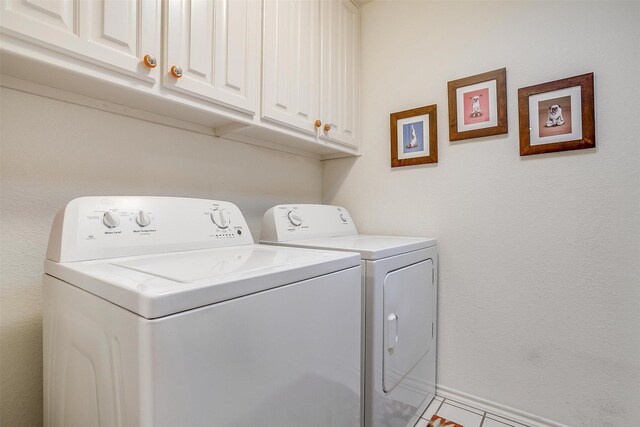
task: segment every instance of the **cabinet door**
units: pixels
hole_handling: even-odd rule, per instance
[[[358,9],[348,0],[330,0],[322,2],[322,41],[321,104],[321,119],[323,123],[331,126],[330,131],[323,131],[320,138],[327,139],[358,148],[359,104],[359,23]]]
[[[153,56],[159,60],[160,50],[160,5],[154,0],[105,0],[99,1],[55,0],[8,0],[3,2],[0,24],[3,32],[55,51],[112,69],[145,81],[153,82],[157,78],[158,70],[145,67],[141,59],[148,54]]]
[[[319,0],[266,0],[264,8],[263,97],[262,117],[310,133],[315,133],[314,123],[319,117],[319,63],[320,35],[319,31],[320,5]]]
[[[167,63],[164,72],[164,86],[205,100],[223,104],[254,115],[259,104],[260,50],[260,20],[261,2],[257,0],[217,0],[213,1],[191,0],[170,0],[167,4],[167,27],[166,37]],[[179,66],[182,72],[182,77],[174,78],[169,71],[172,66]]]

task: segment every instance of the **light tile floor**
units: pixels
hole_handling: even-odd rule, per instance
[[[453,421],[466,427],[529,427],[522,424],[469,406],[450,399],[445,399],[437,395],[423,414],[420,420],[416,423],[415,427],[426,427],[428,422],[433,415],[438,415],[450,421]]]

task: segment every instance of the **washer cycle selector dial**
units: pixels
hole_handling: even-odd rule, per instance
[[[120,224],[120,220],[119,216],[115,213],[108,211],[104,213],[103,218],[103,223],[106,227],[110,228],[114,228],[118,226]]]
[[[217,226],[222,229],[226,229],[229,226],[230,220],[227,214],[221,209],[216,209],[210,214],[212,222]]]
[[[143,211],[139,211],[138,215],[136,217],[136,223],[141,227],[147,227],[151,222],[151,218]]]
[[[289,211],[287,215],[289,220],[293,226],[300,226],[302,222],[302,218],[298,213],[293,211]]]
[[[345,214],[343,213],[340,214],[340,219],[345,223],[347,222],[347,218]]]

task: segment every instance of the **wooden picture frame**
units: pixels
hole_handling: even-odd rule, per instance
[[[391,167],[398,167],[434,163],[438,162],[437,145],[437,106],[436,104],[390,114],[391,165]]]
[[[581,75],[518,89],[520,155],[523,156],[573,150],[592,148],[596,147],[595,128],[594,89],[594,73],[589,73]]]
[[[448,82],[449,140],[456,141],[508,133],[507,110],[506,67],[495,70]]]

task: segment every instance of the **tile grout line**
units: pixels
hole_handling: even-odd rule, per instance
[[[474,413],[474,412],[464,408],[456,405],[457,404],[459,404],[464,405],[464,404],[455,400],[448,398],[443,398],[443,402],[448,401],[447,403],[450,405],[455,407],[459,409],[465,410],[468,412]],[[482,427],[484,421],[487,416],[493,416],[494,414],[484,411],[482,411],[483,413],[483,417],[481,421],[481,423],[479,427]],[[496,416],[510,422],[515,422],[515,421],[508,418],[502,417],[496,414]],[[513,425],[502,423],[510,427],[515,427]],[[442,403],[438,409],[439,410],[442,405]],[[480,411],[479,409],[475,408],[473,408],[479,411]],[[493,421],[493,418],[489,418],[492,419]]]
[[[494,414],[488,413],[489,419],[496,421],[505,425],[508,427],[516,427],[512,425],[506,423],[503,421],[515,422],[515,421],[502,417],[496,414]],[[496,418],[500,418],[502,420],[497,420]],[[517,423],[521,425],[523,424]],[[491,418],[491,417],[495,417],[493,418]]]
[[[487,413],[486,410],[483,414],[480,425],[478,426],[481,427],[482,427],[484,423]]]
[[[443,398],[441,399],[443,399],[438,406],[438,407],[434,413],[433,415],[437,415],[438,410],[439,411],[443,404],[445,399]],[[427,419],[422,417],[423,414],[424,415],[424,411],[423,413],[420,417],[420,419],[425,419],[425,420]],[[432,403],[434,399],[435,401],[436,400],[434,395],[434,398],[432,401]],[[427,422],[431,421],[429,420],[427,420]],[[428,423],[427,424],[428,427]],[[428,407],[427,408],[428,410]],[[426,413],[426,410],[425,411]]]
[[[447,401],[450,400],[450,402],[446,402],[450,405],[454,407],[465,411],[476,415],[481,415],[474,412],[460,406],[458,406],[453,403],[460,403],[456,401],[446,398],[445,398],[442,403],[438,409],[439,410],[442,405],[443,404]],[[482,413],[482,418],[479,426],[477,427],[482,427],[484,423],[485,419],[488,414],[486,411],[481,411]],[[436,413],[437,415],[437,410]]]
[[[456,408],[466,411],[476,415],[482,415],[478,413],[477,412],[485,413],[486,414],[486,412],[469,406],[471,406],[465,405],[467,408],[458,405],[464,405],[464,404],[455,401],[447,402],[447,404]],[[473,408],[477,412],[467,409],[467,408]]]

